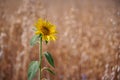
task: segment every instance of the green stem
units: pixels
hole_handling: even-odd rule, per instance
[[[39,65],[40,63],[39,72],[39,79],[37,80],[41,80],[42,79],[42,75],[41,71],[42,67],[42,37],[40,37],[39,50]]]

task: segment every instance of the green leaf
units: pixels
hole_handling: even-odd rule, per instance
[[[37,61],[32,61],[29,66],[28,71],[28,80],[32,80],[32,79],[35,75],[39,68],[39,62]]]
[[[32,46],[36,44],[36,43],[40,36],[41,37],[40,35],[34,35],[30,41],[30,45]]]
[[[44,67],[43,70],[46,70],[52,74],[55,75],[55,71],[54,73],[50,68],[46,67]]]
[[[52,57],[50,53],[49,52],[45,52],[44,54],[48,62],[51,66],[55,67],[54,64],[53,58]]]

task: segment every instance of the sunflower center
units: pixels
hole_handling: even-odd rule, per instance
[[[43,25],[42,31],[44,35],[49,35],[50,32],[48,28],[44,26]]]

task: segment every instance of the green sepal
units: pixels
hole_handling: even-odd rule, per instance
[[[34,27],[31,29],[34,31],[38,30]]]
[[[45,52],[44,54],[49,64],[53,67],[56,67],[54,65],[54,61],[50,53],[49,52]]]
[[[49,41],[45,40],[45,43],[48,44],[48,42]]]
[[[32,61],[29,66],[28,71],[28,80],[32,80],[32,79],[35,75],[39,69],[39,62],[37,61]]]

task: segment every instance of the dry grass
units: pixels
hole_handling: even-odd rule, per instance
[[[27,71],[28,65],[31,60],[38,60],[38,46],[30,47],[29,42],[33,34],[32,28],[35,21],[40,17],[44,18],[51,21],[57,25],[58,35],[58,41],[49,43],[48,46],[44,46],[44,50],[48,50],[52,53],[55,60],[55,64],[56,66],[55,70],[57,74],[54,76],[44,73],[44,75],[53,80],[119,80],[120,78],[120,22],[120,1],[118,0],[76,0],[77,1],[71,0],[51,0],[49,3],[49,0],[39,1],[41,0],[25,0],[21,1],[17,0],[1,0],[0,3],[0,46],[1,44],[0,51],[0,80],[27,80]],[[45,60],[43,65],[47,64]],[[37,75],[35,79],[37,80]]]

